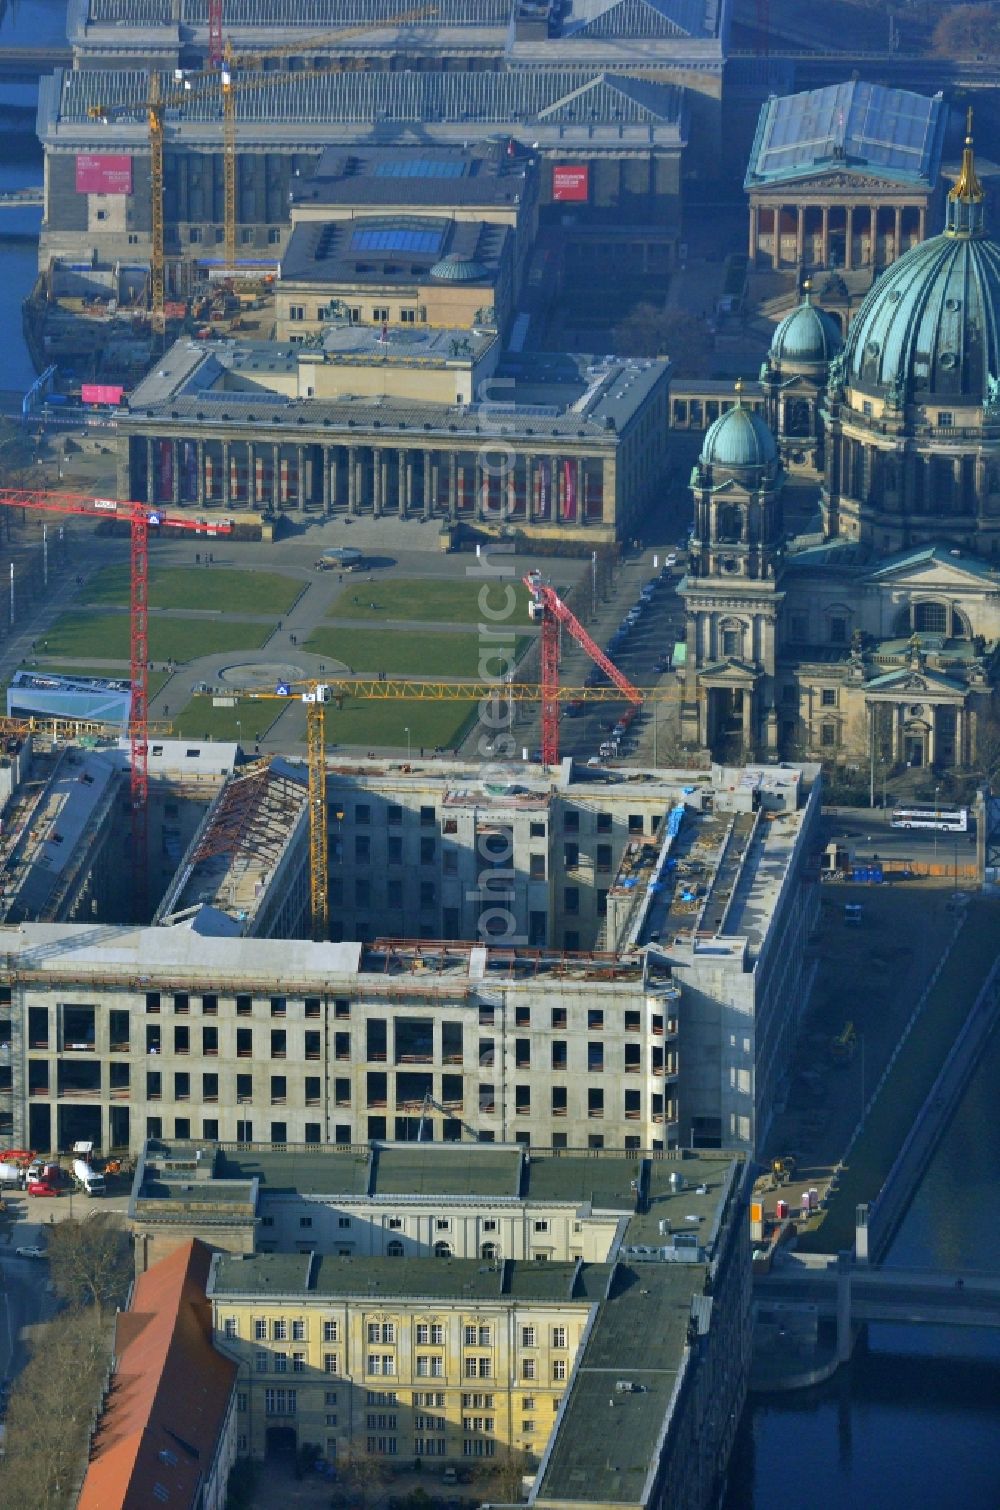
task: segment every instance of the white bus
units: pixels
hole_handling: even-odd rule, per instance
[[[898,806],[893,810],[891,822],[893,828],[911,829],[922,828],[964,833],[968,831],[969,823],[968,809],[964,807]]]

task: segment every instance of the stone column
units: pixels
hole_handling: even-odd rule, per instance
[[[804,207],[800,203],[797,207],[796,242],[796,260],[799,267],[803,266],[804,260],[805,211]]]
[[[328,454],[329,478],[329,508],[331,512],[337,507],[340,501],[339,486],[339,475],[341,454],[342,448],[338,445],[330,448]]]
[[[305,447],[301,444],[296,447],[296,467],[297,471],[296,486],[296,502],[300,511],[304,510],[306,501],[306,470]]]
[[[453,523],[457,516],[458,471],[457,460],[457,453],[453,450],[448,453],[449,474],[448,495],[449,517]]]
[[[277,512],[280,508],[281,503],[280,492],[280,446],[276,443],[272,443],[272,477],[271,482],[272,508]]]
[[[555,455],[550,461],[551,477],[551,516],[553,523],[561,523],[563,518],[564,489],[565,485],[561,459]]]
[[[748,250],[752,268],[756,264],[759,235],[759,215],[758,206],[752,203],[750,207],[749,246]]]
[[[918,238],[921,242],[925,240],[926,236],[926,205],[920,205],[918,211],[919,220],[918,223]]]
[[[151,504],[156,502],[155,493],[155,469],[154,446],[152,437],[146,436],[146,486],[147,502]]]
[[[954,763],[957,767],[965,764],[964,738],[964,708],[958,706],[955,717],[955,740]]]
[[[535,466],[535,458],[527,454],[524,458],[525,493],[525,509],[526,519],[530,520],[534,518],[536,509],[535,490],[536,475]]]
[[[846,271],[853,270],[853,206],[849,204],[844,206],[846,219],[845,250],[845,259],[844,266]]]
[[[200,439],[196,443],[196,500],[198,507],[203,506],[205,501],[204,478],[204,441]]]
[[[254,446],[254,506],[259,507],[264,503],[264,463],[262,455],[258,454],[256,446]]]
[[[894,211],[894,258],[898,258],[901,254],[902,250],[902,207],[897,205]]]
[[[171,501],[176,506],[180,504],[180,460],[181,454],[180,443],[174,439],[171,443],[172,472],[171,481]]]
[[[350,445],[347,449],[348,514],[353,516],[357,511],[357,448]]]
[[[772,249],[771,254],[772,268],[777,269],[780,265],[780,224],[781,218],[779,206],[772,205],[770,211],[772,219]]]
[[[322,484],[322,506],[324,515],[329,514],[330,510],[331,486],[331,449],[325,446],[321,450]]]
[[[423,450],[423,516],[426,520],[432,517],[437,500],[438,474],[438,467],[435,453],[429,450]]]
[[[821,256],[823,268],[828,268],[830,263],[829,228],[829,205],[822,205],[821,245]]]
[[[474,479],[475,497],[474,516],[480,520],[486,518],[486,511],[484,493],[484,487],[488,487],[488,480],[485,475],[481,459],[477,453],[474,464]]]
[[[876,206],[872,205],[869,212],[870,216],[870,264],[873,268],[878,265],[878,210]]]

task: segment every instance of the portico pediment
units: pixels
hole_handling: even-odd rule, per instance
[[[869,694],[884,694],[892,698],[903,696],[917,698],[921,695],[933,697],[957,695],[964,698],[967,689],[959,682],[942,674],[924,668],[918,671],[911,668],[901,668],[895,671],[876,676],[864,684],[864,691]]]
[[[753,195],[762,199],[795,199],[809,193],[839,195],[854,193],[869,196],[873,193],[886,196],[896,196],[913,204],[915,191],[913,187],[858,170],[853,172],[838,168],[827,172],[814,172],[798,177],[788,176],[778,184],[753,187]]]
[[[918,553],[911,553],[886,563],[867,575],[872,583],[920,592],[935,591],[949,592],[962,591],[980,594],[984,591],[997,592],[1000,588],[1000,581],[985,564],[970,556],[953,557],[939,548],[931,547]]]
[[[733,658],[711,664],[701,670],[700,677],[701,683],[716,686],[744,687],[757,681],[759,674],[754,668],[744,661]]]

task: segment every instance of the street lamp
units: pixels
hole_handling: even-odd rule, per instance
[[[411,732],[409,726],[407,726],[403,729],[407,740],[407,761],[410,762],[411,758]]]
[[[939,813],[939,806],[938,799],[941,785],[937,784],[934,789],[934,858],[936,864],[937,854]]]

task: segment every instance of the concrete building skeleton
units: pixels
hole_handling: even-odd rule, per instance
[[[810,988],[802,944],[816,921],[817,891],[804,880],[820,797],[813,767],[715,768],[711,774],[634,772],[613,785],[600,773],[518,767],[502,790],[482,787],[478,770],[431,760],[404,774],[376,761],[330,772],[332,916],[344,942],[303,942],[306,854],[302,793],[292,769],[268,773],[263,815],[237,780],[225,790],[195,835],[155,923],[150,928],[31,923],[0,929],[0,1034],[10,1070],[0,1081],[0,1112],[17,1146],[62,1148],[83,1137],[102,1147],[138,1148],[147,1136],[301,1145],[416,1137],[428,1096],[442,1108],[438,1134],[555,1147],[655,1149],[761,1145]]]

